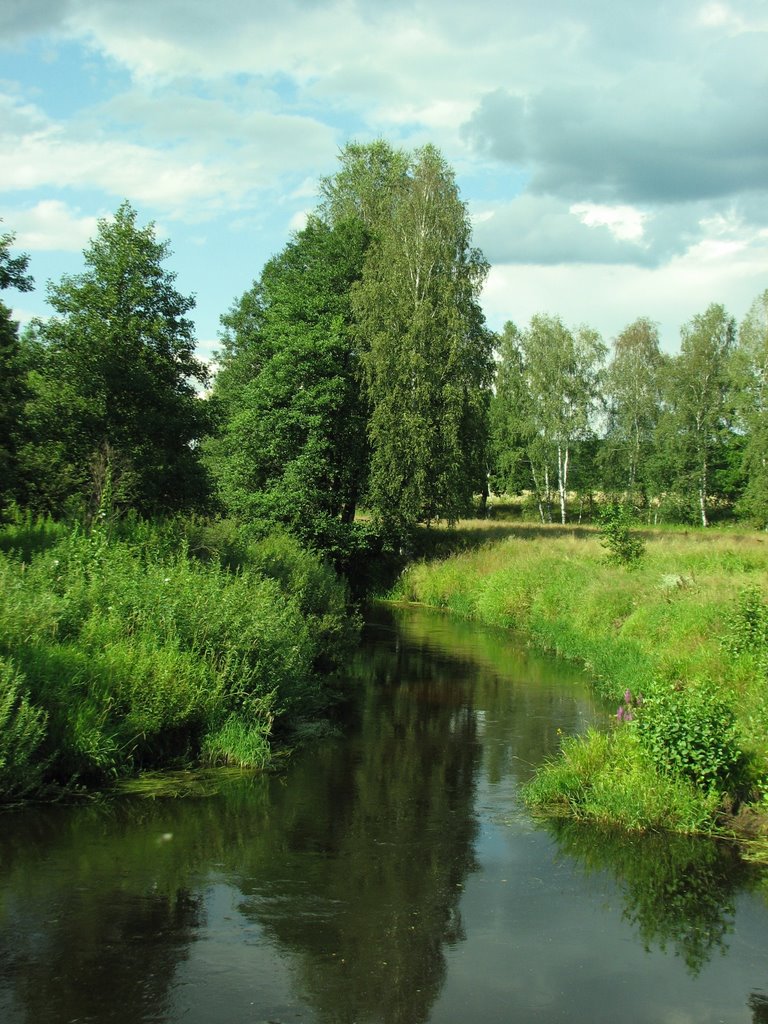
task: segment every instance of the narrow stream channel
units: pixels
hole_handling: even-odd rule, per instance
[[[185,798],[131,796],[75,807],[33,807],[0,815],[0,1023],[116,1022],[412,1024],[523,1024],[528,1022],[698,1024],[768,1022],[768,882],[721,843],[654,836],[630,838],[561,822],[534,822],[520,803],[519,788],[538,762],[557,749],[560,733],[573,734],[603,716],[577,670],[519,650],[509,638],[432,613],[375,609],[349,677],[358,694],[346,732],[309,746],[273,775],[212,773],[194,781],[170,775],[167,789],[187,792]]]

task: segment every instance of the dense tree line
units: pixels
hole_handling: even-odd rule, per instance
[[[558,519],[566,521],[566,474],[577,496],[618,496],[651,520],[710,523],[713,514],[733,511],[759,527],[768,525],[765,444],[766,414],[765,393],[768,358],[768,290],[756,299],[739,329],[721,304],[713,304],[682,326],[680,352],[671,356],[661,352],[657,327],[645,317],[634,321],[615,338],[610,360],[600,339],[584,327],[572,333],[555,317],[535,316],[526,331],[508,323],[500,339],[497,383],[491,407],[492,477],[496,490],[511,492],[531,491],[542,521],[553,520],[553,494],[559,498]]]
[[[47,286],[53,316],[20,329],[0,302],[0,508],[91,518],[104,504],[150,516],[193,510],[230,515],[265,533],[278,525],[342,561],[373,536],[399,544],[417,522],[458,519],[492,491],[525,494],[541,521],[565,521],[598,497],[612,494],[659,522],[680,519],[706,524],[724,508],[760,526],[768,526],[768,290],[758,297],[739,328],[722,306],[714,304],[682,327],[679,355],[662,352],[656,325],[642,316],[624,329],[609,348],[591,327],[570,328],[554,315],[536,314],[526,328],[509,322],[498,337],[487,329],[478,299],[489,265],[472,243],[470,222],[451,169],[432,145],[407,153],[382,142],[344,147],[337,173],[321,181],[318,209],[223,317],[218,371],[207,394],[208,370],[193,352],[192,297],[181,295],[165,263],[170,250],[125,202],[83,251],[84,271]],[[0,288],[31,289],[27,255],[13,255],[13,235],[0,236]]]

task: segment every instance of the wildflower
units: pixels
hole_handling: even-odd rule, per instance
[[[631,689],[627,688],[624,694],[624,701],[627,706],[630,706],[632,703],[632,696]]]
[[[617,722],[622,722],[625,717],[625,710],[624,706],[620,705],[617,710],[616,715]]]

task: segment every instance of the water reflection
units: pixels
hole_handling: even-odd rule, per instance
[[[665,952],[669,947],[682,959],[691,975],[696,976],[715,953],[724,953],[728,947],[727,939],[734,927],[735,899],[738,892],[749,887],[756,876],[755,871],[742,861],[732,845],[683,836],[641,835],[629,837],[623,833],[597,829],[572,822],[557,820],[549,824],[560,849],[589,873],[608,870],[617,880],[624,904],[623,916],[635,929],[647,952],[654,946]]]
[[[664,986],[675,993],[675,1019],[718,1019],[679,1013],[693,1002],[670,963],[687,979],[707,975],[709,963],[738,939],[738,903],[752,887],[753,875],[727,847],[692,839],[632,838],[559,821],[535,827],[516,802],[518,785],[559,742],[557,731],[576,732],[598,714],[574,671],[517,652],[502,638],[431,614],[383,614],[349,673],[359,693],[345,735],[305,749],[278,775],[219,774],[213,796],[208,776],[198,788],[175,779],[172,786],[193,792],[186,799],[125,799],[73,808],[34,808],[0,817],[0,1019],[5,1024],[75,1021],[144,1021],[421,1022],[548,1020],[562,1011],[573,1021],[597,1021],[596,1006],[622,1020],[673,1020],[636,1000],[628,1014],[609,968],[597,976],[603,950],[625,942],[624,955],[636,964],[639,991],[648,986],[650,960]],[[723,1019],[766,1021],[766,998],[746,966]],[[584,943],[596,946],[589,991],[581,988]],[[754,926],[755,935],[766,936],[764,914]],[[619,895],[620,911],[604,910]]]

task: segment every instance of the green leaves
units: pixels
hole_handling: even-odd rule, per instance
[[[36,450],[49,448],[51,437],[60,439],[64,447],[50,467],[65,493],[52,493],[46,506],[59,513],[67,497],[87,498],[80,488],[95,454],[109,449],[135,476],[132,504],[143,513],[157,513],[204,504],[206,485],[191,445],[204,434],[207,408],[196,397],[194,382],[207,382],[207,369],[195,356],[192,322],[186,317],[195,300],[180,294],[174,286],[175,275],[161,266],[169,254],[168,243],[156,241],[154,226],[138,227],[136,211],[125,201],[111,220],[100,220],[97,235],[84,250],[85,270],[49,286],[49,301],[59,315],[40,328],[44,347],[37,367],[29,413],[37,428],[29,443],[28,462],[34,468]]]
[[[418,520],[455,519],[470,506],[473,491],[483,488],[485,473],[485,428],[493,365],[490,333],[485,329],[478,299],[488,268],[482,254],[470,247],[471,227],[450,168],[435,148],[428,145],[410,156],[405,171],[401,161],[391,160],[398,173],[389,178],[391,212],[373,225],[374,242],[367,255],[362,278],[352,297],[370,411],[371,465],[367,501],[377,520],[387,529],[402,535]]]
[[[625,505],[611,503],[602,509],[599,519],[601,539],[601,543],[608,551],[610,560],[627,567],[632,567],[641,559],[645,551],[645,545],[641,538],[631,535],[632,519],[631,514]]]
[[[712,687],[704,683],[674,690],[660,684],[646,696],[637,723],[641,741],[659,770],[688,779],[704,791],[733,792],[741,781],[746,764],[746,758],[740,747],[733,709],[728,701]]]
[[[240,517],[284,524],[313,546],[328,550],[338,545],[343,523],[350,524],[367,471],[366,405],[361,391],[358,356],[351,330],[350,291],[360,276],[368,235],[359,222],[344,222],[332,228],[314,218],[265,268],[261,278],[224,322],[228,330],[223,369],[214,387],[214,399],[225,410],[221,430],[206,446],[208,463],[217,479],[223,503]]]

